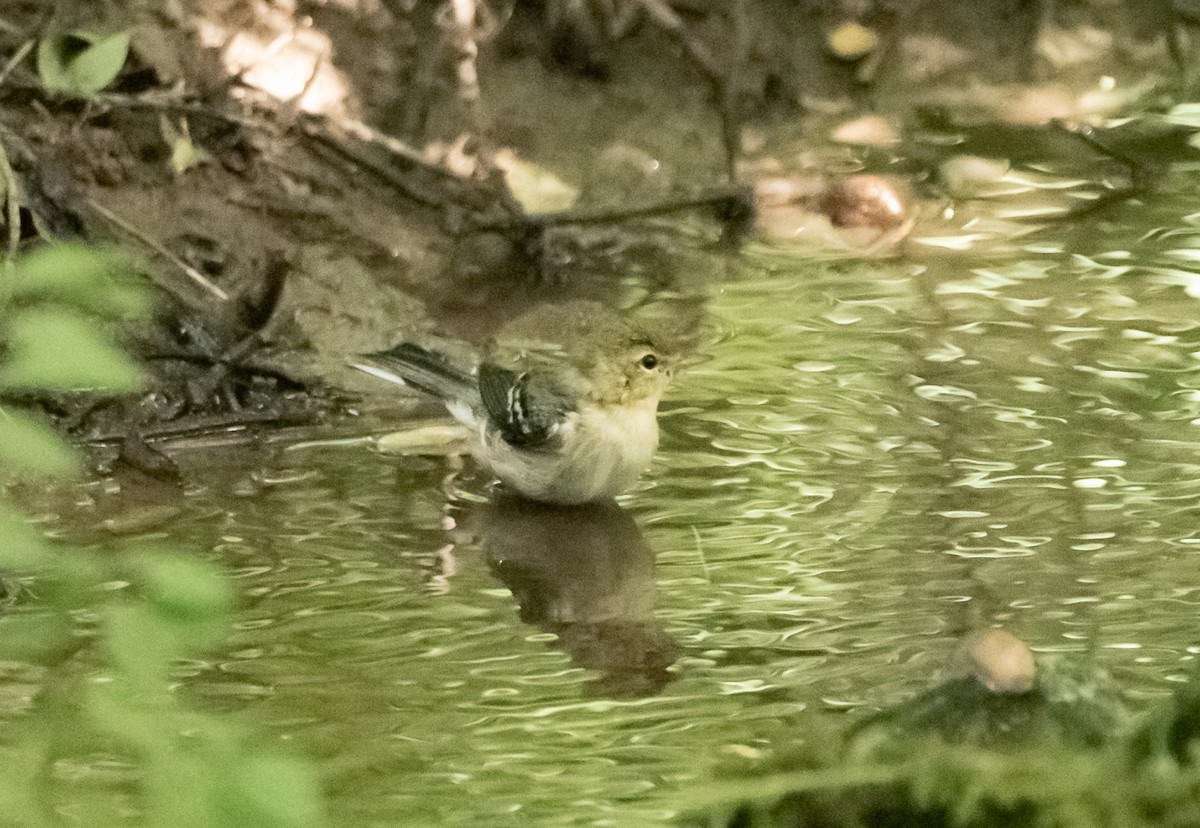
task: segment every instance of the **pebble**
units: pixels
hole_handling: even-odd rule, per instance
[[[995,627],[971,632],[960,643],[953,659],[956,674],[970,676],[991,693],[999,695],[1015,695],[1029,692],[1034,687],[1035,665],[1031,650],[1026,644],[1007,631]]]
[[[832,55],[842,61],[853,62],[865,57],[875,51],[879,44],[879,36],[875,31],[857,22],[846,22],[833,29],[827,36],[827,47]]]

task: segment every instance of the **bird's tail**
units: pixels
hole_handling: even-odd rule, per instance
[[[481,406],[477,380],[472,371],[444,354],[409,342],[403,342],[386,351],[361,355],[352,366],[371,375],[389,382],[410,386],[444,400],[453,411],[460,407],[476,410]]]

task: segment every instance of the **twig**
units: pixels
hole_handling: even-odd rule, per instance
[[[336,123],[338,127],[360,140],[379,145],[402,161],[421,168],[436,175],[449,179],[464,180],[453,171],[445,166],[431,162],[424,157],[418,149],[399,139],[381,132],[360,121],[349,119],[339,119]]]
[[[1145,181],[1147,177],[1155,171],[1151,165],[1128,154],[1113,148],[1100,139],[1098,131],[1089,125],[1073,125],[1061,119],[1053,119],[1048,125],[1053,129],[1071,136],[1080,141],[1086,146],[1101,155],[1127,167],[1132,184],[1138,185]]]
[[[254,349],[262,344],[259,332],[255,331],[242,339],[217,357],[207,370],[195,381],[194,391],[188,392],[197,400],[205,400],[222,387],[233,368],[237,367],[241,360]],[[236,398],[228,401],[231,409],[235,411],[240,410]]]
[[[294,219],[314,219],[329,220],[333,218],[333,214],[329,209],[293,204],[277,204],[262,200],[236,196],[228,197],[228,203],[253,211]]]
[[[692,209],[711,207],[734,210],[752,209],[752,197],[745,188],[731,186],[716,188],[687,197],[641,205],[575,209],[557,212],[519,216],[504,220],[481,223],[477,228],[496,230],[510,228],[521,223],[530,227],[543,228],[570,225],[605,224],[633,219],[665,215]]]
[[[297,122],[301,132],[316,142],[319,148],[326,149],[373,175],[420,204],[438,209],[461,207],[477,213],[485,213],[496,205],[512,214],[516,211],[512,203],[486,181],[479,181],[462,177],[419,157],[400,142],[386,139],[363,125],[352,122],[354,130],[361,132],[369,142],[380,146],[406,165],[436,176],[448,186],[433,187],[428,181],[423,184],[417,176],[405,174],[357,150],[322,127],[320,121],[314,118],[302,118]],[[512,221],[508,224],[519,225],[520,221]]]
[[[2,86],[12,72],[29,54],[32,50],[36,41],[32,38],[25,41],[21,46],[0,70],[0,84]]]
[[[20,221],[20,197],[17,180],[8,159],[7,153],[2,143],[0,143],[0,176],[4,182],[6,222],[8,226],[8,242],[4,265],[6,276],[4,285],[0,286],[0,310],[6,305],[11,285],[11,278],[20,241],[21,226]]]
[[[440,208],[444,206],[444,201],[425,192],[392,170],[370,159],[346,146],[309,119],[301,119],[298,124],[302,132],[321,146],[335,153],[342,158],[366,170],[420,204],[430,207]]]
[[[168,111],[181,114],[202,116],[237,126],[264,130],[272,128],[273,124],[269,121],[219,110],[212,107],[186,100],[176,95],[167,96],[148,94],[134,96],[115,93],[99,93],[91,99],[100,106]]]
[[[160,243],[147,235],[140,230],[90,197],[87,202],[90,207],[108,221],[136,239],[175,266],[199,286],[222,301],[228,301],[230,297],[224,290],[215,284],[197,270],[189,265]]]
[[[197,437],[216,432],[244,431],[255,425],[272,424],[277,425],[300,424],[311,422],[314,418],[314,413],[306,411],[292,412],[244,410],[230,414],[203,415],[187,417],[182,421],[153,424],[142,427],[139,436],[145,440],[166,441]],[[83,440],[84,444],[92,445],[122,442],[130,436],[127,432],[110,431],[92,435]]]
[[[1113,188],[1102,193],[1091,202],[1069,208],[1061,218],[1070,220],[1085,216],[1145,193],[1157,177],[1162,175],[1165,165],[1146,162],[1106,144],[1095,129],[1089,126],[1077,126],[1055,118],[1050,127],[1072,136],[1100,155],[1124,166],[1128,172],[1129,182],[1126,186]]]

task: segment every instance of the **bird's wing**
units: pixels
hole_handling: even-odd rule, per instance
[[[505,441],[516,447],[537,447],[551,443],[574,406],[570,393],[527,372],[510,370],[491,363],[484,363],[479,367],[478,385],[484,408]]]
[[[352,362],[352,366],[385,380],[407,384],[442,399],[471,399],[475,392],[475,380],[466,369],[456,364],[446,353],[409,342],[401,342],[389,350],[361,355],[358,362]]]
[[[371,375],[389,382],[410,386],[440,398],[454,417],[473,428],[477,425],[477,414],[481,408],[478,384],[468,356],[449,350],[436,350],[409,342],[403,342],[386,351],[362,355],[350,365]]]

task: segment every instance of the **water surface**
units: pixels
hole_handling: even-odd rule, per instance
[[[1192,271],[1200,243],[1197,171],[1180,167],[1153,198],[957,253],[912,241],[900,258],[865,262],[751,246],[733,268],[716,254],[689,252],[712,268],[700,353],[663,403],[661,455],[637,489],[615,506],[561,516],[485,499],[484,478],[443,457],[384,458],[359,445],[298,448],[199,471],[183,515],[167,533],[178,546],[220,562],[244,595],[234,635],[223,650],[181,672],[182,686],[207,704],[248,716],[264,733],[319,761],[335,817],[344,825],[654,825],[670,817],[680,794],[725,754],[782,745],[799,735],[801,710],[853,717],[920,692],[972,623],[1000,621],[1038,651],[1088,659],[1115,676],[1136,705],[1171,692],[1199,650],[1200,494],[1200,280]]]

